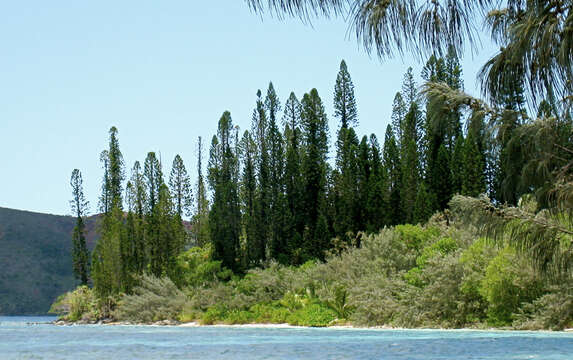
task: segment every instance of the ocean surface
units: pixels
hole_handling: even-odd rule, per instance
[[[0,359],[232,359],[457,359],[573,359],[573,334],[560,332],[520,332],[451,330],[382,330],[278,328],[225,327],[104,326],[98,325],[58,326],[45,323],[55,319],[46,317],[0,317]]]

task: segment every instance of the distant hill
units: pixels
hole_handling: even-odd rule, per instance
[[[60,216],[9,209],[0,207],[0,315],[14,315],[45,314],[53,301],[57,296],[73,288],[77,283],[73,278],[71,259],[71,234],[75,224],[75,218],[68,216]],[[88,247],[92,250],[96,239],[95,229],[98,216],[87,218],[86,227],[88,231]]]

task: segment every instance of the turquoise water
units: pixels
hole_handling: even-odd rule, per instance
[[[84,325],[80,326],[57,326],[46,324],[29,324],[50,321],[54,318],[0,317],[0,359],[228,359],[454,359],[573,359],[573,334],[558,332],[504,332],[417,330],[378,330],[278,328],[187,327],[113,326]]]

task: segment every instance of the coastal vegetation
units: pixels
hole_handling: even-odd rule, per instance
[[[470,28],[457,32],[468,19],[464,11],[491,5],[492,1],[464,2],[443,12],[440,1],[432,1],[425,17],[409,20],[420,0],[402,9],[397,2],[363,2],[350,9],[360,38],[382,56],[416,45],[425,59],[421,87],[416,84],[414,70],[409,68],[394,99],[392,117],[381,146],[375,134],[358,136],[358,104],[347,64],[342,60],[334,86],[333,99],[336,134],[333,140],[322,98],[314,88],[299,98],[292,92],[283,105],[273,84],[256,94],[251,128],[241,133],[226,110],[211,141],[206,177],[202,169],[203,143],[199,137],[197,180],[194,190],[181,157],[175,156],[168,182],[164,179],[162,161],[151,151],[142,165],[136,161],[127,180],[116,127],[109,129],[109,147],[101,153],[102,178],[100,237],[89,262],[82,236],[83,198],[80,170],[73,170],[72,181],[77,226],[74,235],[74,270],[82,286],[60,298],[52,307],[71,321],[95,321],[103,319],[145,323],[167,320],[207,324],[280,323],[310,326],[341,324],[408,327],[508,327],[530,329],[560,329],[573,325],[572,260],[573,221],[572,206],[573,122],[570,112],[571,88],[571,43],[554,38],[570,39],[571,2],[507,1],[507,9],[492,9],[486,17],[493,35],[503,48],[480,72],[487,101],[465,94],[459,55],[464,41],[473,39]],[[343,12],[345,1],[270,1],[273,12],[306,16]],[[430,20],[432,14],[449,21],[442,29]],[[413,38],[409,30],[435,36]],[[265,8],[257,1],[249,1],[257,11]],[[535,32],[526,32],[527,25],[536,24]],[[391,40],[380,29],[395,35]]]

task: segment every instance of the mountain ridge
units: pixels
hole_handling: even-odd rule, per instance
[[[49,309],[50,305],[57,296],[74,288],[78,283],[74,278],[72,270],[71,247],[71,234],[75,225],[75,218],[68,215],[47,214],[38,212],[0,207],[0,270],[0,315],[34,315],[45,314]],[[87,217],[86,223],[88,248],[92,249],[98,237],[96,227],[98,215]]]

